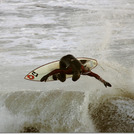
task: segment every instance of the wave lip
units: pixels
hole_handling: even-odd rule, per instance
[[[114,96],[107,98],[103,99],[103,102],[99,103],[99,105],[93,109],[92,108],[92,112],[90,112],[92,118],[97,130],[100,132],[108,132],[117,133],[128,132],[126,133],[134,132],[134,99],[124,96]],[[89,106],[89,112],[90,110],[90,104]]]
[[[53,91],[46,92],[40,91],[16,91],[12,92],[4,93],[0,96],[0,99],[3,100],[1,107],[1,109],[3,104],[4,108],[1,114],[3,114],[1,118],[7,117],[7,119],[5,122],[1,122],[2,131],[3,132],[78,132],[82,131],[83,132],[87,132],[92,131],[89,128],[85,127],[85,120],[83,120],[83,113],[86,111],[83,111],[83,107],[84,103],[83,103],[85,95],[84,92],[74,91],[64,91],[57,90]],[[10,126],[15,126],[13,127]]]
[[[1,117],[0,128],[1,132],[134,132],[134,98],[132,94],[117,94],[119,93],[105,95],[106,93],[99,97],[96,92],[92,93],[90,92],[72,91],[56,90],[44,92],[42,91],[31,91],[25,91],[1,92],[0,99],[0,119]],[[99,98],[95,101],[95,95]]]

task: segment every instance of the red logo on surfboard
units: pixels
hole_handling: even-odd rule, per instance
[[[34,76],[32,75],[27,75],[27,77],[31,80],[35,79],[34,78]]]

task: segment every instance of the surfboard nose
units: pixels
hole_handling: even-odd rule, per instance
[[[33,80],[34,78],[34,76],[30,74],[29,74],[25,76],[24,79],[29,80]]]

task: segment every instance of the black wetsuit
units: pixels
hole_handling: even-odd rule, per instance
[[[60,64],[59,62],[60,66],[60,69],[65,69],[72,68],[73,73],[72,80],[75,81],[79,79],[81,73],[81,69],[82,63],[81,65],[80,61],[77,60],[74,56],[69,54],[70,55],[67,55],[63,57],[60,59]],[[63,82],[66,80],[66,74],[65,73],[61,73],[59,74],[58,75],[58,79]]]
[[[73,82],[74,81],[77,81],[80,77],[80,75],[87,75],[91,77],[94,77],[100,81],[105,85],[105,87],[109,86],[109,87],[113,86],[111,84],[103,79],[97,74],[93,72],[88,68],[82,65],[83,64],[86,62],[82,60],[81,61],[77,60],[74,56],[69,54],[70,55],[67,55],[61,58],[59,64],[60,68],[59,66],[59,69],[56,69],[52,71],[46,75],[42,77],[40,81],[42,82],[43,81],[47,81],[48,77],[51,76],[53,77],[53,80],[57,80],[58,79],[62,82],[64,82],[66,79],[66,74],[74,75],[72,77]]]

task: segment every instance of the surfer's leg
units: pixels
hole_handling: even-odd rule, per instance
[[[59,73],[58,75],[58,79],[62,82],[64,82],[66,79],[66,74],[64,73]],[[62,70],[66,69],[66,64],[65,66],[64,62],[60,61],[60,69],[64,69]]]
[[[58,74],[58,79],[62,82],[64,82],[66,79],[66,74],[60,74],[62,73]]]
[[[72,79],[73,81],[77,81],[80,77],[80,72],[74,72],[73,75]]]
[[[80,74],[81,70],[82,72],[81,65],[77,59],[77,61],[75,60],[71,63],[71,67],[73,71],[73,75],[72,79],[73,81],[77,81],[80,77],[80,76],[81,72]]]

